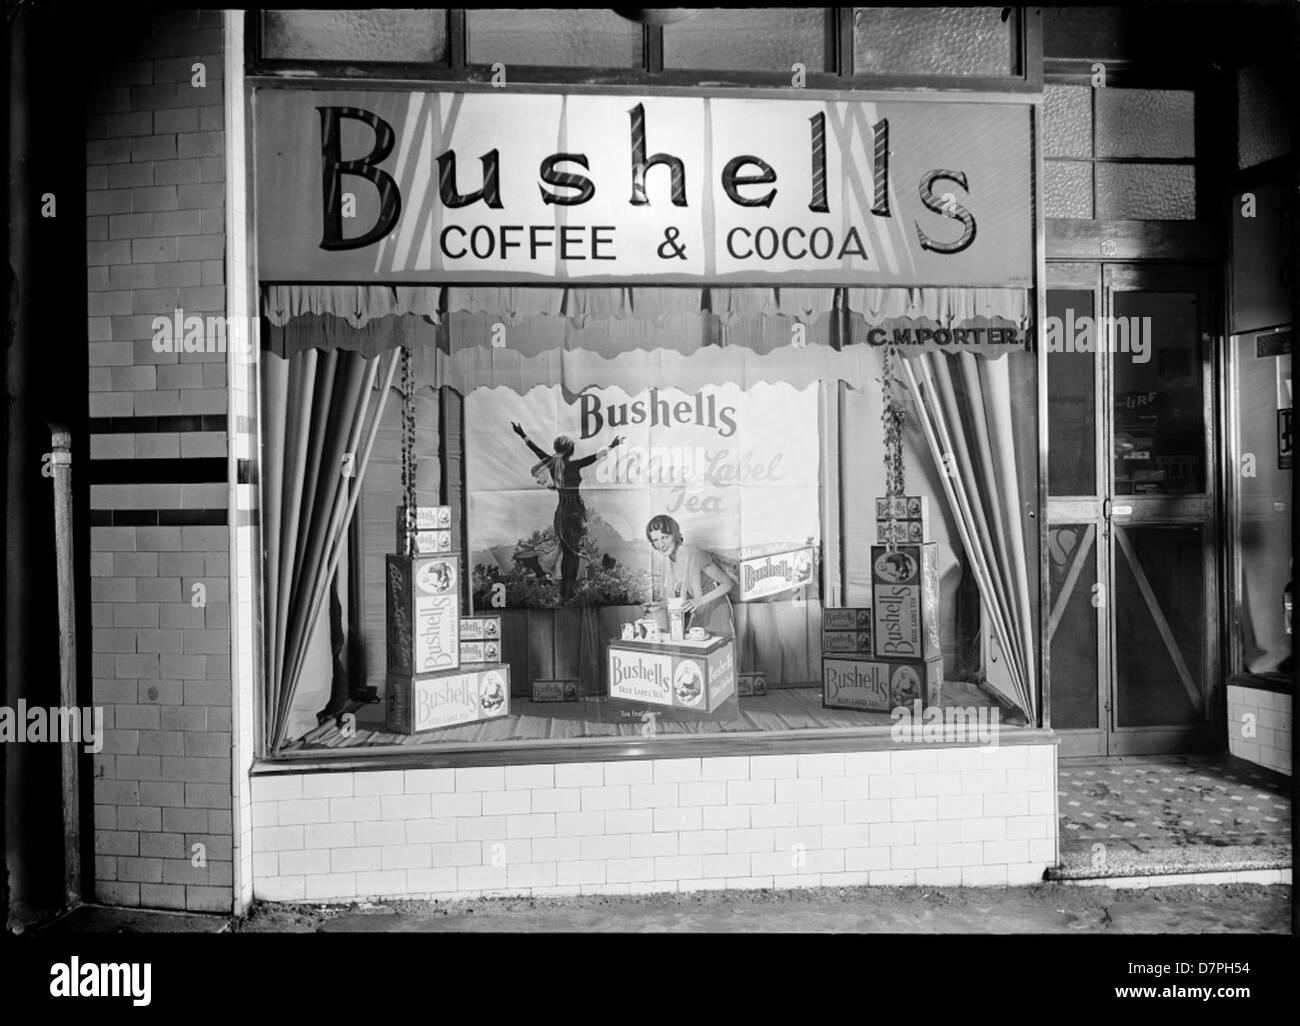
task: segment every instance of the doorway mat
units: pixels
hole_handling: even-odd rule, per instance
[[[1143,854],[1155,865],[1195,865],[1204,872],[1203,860],[1218,857],[1225,863],[1242,863],[1242,868],[1277,868],[1284,857],[1288,866],[1291,852],[1292,780],[1286,776],[1226,754],[1202,756],[1157,756],[1060,760],[1058,771],[1058,821],[1062,866],[1081,868],[1102,860],[1113,865]]]

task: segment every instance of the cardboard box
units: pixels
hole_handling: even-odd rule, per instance
[[[616,640],[609,643],[607,655],[609,697],[651,706],[670,707],[694,712],[711,713],[736,692],[736,679],[733,643],[730,638],[714,638],[702,643],[650,642]]]
[[[823,610],[823,630],[848,631],[870,631],[872,624],[872,612],[871,607],[828,607]]]
[[[883,546],[871,546],[874,654],[879,657],[926,660],[941,657],[938,623],[938,605],[939,593],[936,543],[900,545],[891,550]]]
[[[925,661],[884,659],[873,657],[840,657],[824,656],[823,661],[823,707],[888,712],[919,699],[927,706],[937,706],[941,703],[942,681],[942,658]]]
[[[502,637],[501,615],[496,615],[461,616],[459,627],[461,641],[498,640]]]
[[[461,665],[470,664],[501,663],[501,649],[500,642],[496,640],[488,641],[471,641],[461,640],[459,644],[459,661]]]
[[[431,554],[452,552],[451,534],[450,530],[421,530],[413,533],[416,554]]]
[[[822,634],[822,650],[824,654],[860,654],[869,655],[873,654],[871,630],[852,631],[824,630]]]
[[[387,677],[387,728],[395,733],[412,734],[505,716],[509,714],[509,666],[493,665],[433,674],[402,675],[390,673]]]
[[[816,552],[810,545],[785,551],[741,559],[738,564],[739,589],[738,601],[751,601],[793,591],[813,583],[813,574],[816,563]]]
[[[459,667],[460,564],[457,556],[407,556],[391,554],[386,557],[387,578],[386,599],[387,631],[387,668],[390,672],[409,675],[453,670]]]
[[[413,519],[410,529],[416,536],[417,544],[445,545],[445,548],[417,549],[417,553],[451,551],[451,510],[449,506],[435,506],[431,507],[415,507],[413,511]],[[396,551],[398,555],[406,553],[407,526],[404,506],[399,505],[396,509]],[[433,537],[433,532],[445,533],[445,539],[441,537]]]
[[[876,499],[877,542],[881,544],[922,543],[929,540],[930,534],[928,496],[895,496]]]
[[[868,607],[828,607],[823,610],[822,650],[824,654],[872,654],[872,609]]]
[[[535,679],[532,683],[531,697],[533,702],[576,702],[580,694],[579,681],[571,679]]]
[[[877,521],[877,532],[876,543],[881,544],[912,544],[921,543],[927,540],[928,528],[919,521],[911,520],[897,520],[895,521]]]
[[[741,697],[762,697],[768,694],[764,672],[748,672],[737,674],[737,694]]]

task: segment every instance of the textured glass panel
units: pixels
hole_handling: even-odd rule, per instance
[[[1204,720],[1204,645],[1208,632],[1204,596],[1203,529],[1198,525],[1186,527],[1129,527],[1115,523],[1115,651],[1117,675],[1117,726],[1133,727],[1199,723]]]
[[[1244,169],[1290,152],[1292,147],[1291,129],[1281,94],[1254,68],[1246,68],[1238,72],[1238,167]]]
[[[1045,328],[1044,343],[1047,347],[1048,395],[1049,494],[1057,496],[1090,496],[1096,494],[1096,427],[1095,394],[1096,360],[1094,352],[1077,352],[1074,343],[1079,334],[1077,326],[1095,315],[1092,291],[1050,289],[1047,294],[1047,314],[1049,321]],[[1058,328],[1059,334],[1049,334]]]
[[[1103,88],[1096,90],[1097,112],[1097,157],[1138,157],[1177,158],[1194,156],[1194,94],[1190,91]]]
[[[510,63],[548,66],[581,66],[607,68],[640,67],[643,55],[643,31],[641,26],[608,10],[584,9],[471,9],[467,9],[469,62],[473,64]]]
[[[269,59],[286,59],[348,61],[445,62],[447,58],[447,15],[445,10],[356,10],[264,11],[263,56]]]
[[[1092,188],[1092,164],[1084,162],[1060,161],[1045,161],[1044,170],[1044,196],[1045,216],[1049,218],[1077,218],[1090,219],[1093,215]]]
[[[810,73],[826,71],[826,8],[801,9],[758,8],[754,9],[702,9],[691,18],[665,26],[663,32],[664,68],[744,70],[788,73],[795,62],[802,63]]]
[[[1202,350],[1199,334],[1197,295],[1191,292],[1118,291],[1114,293],[1112,335],[1114,398],[1114,494],[1196,495],[1205,491],[1205,425]]]
[[[961,76],[1007,76],[1012,74],[1012,20],[1002,21],[1002,7],[879,7],[854,9],[854,68],[858,74],[927,74]]]
[[[1092,88],[1086,87],[1047,85],[1044,89],[1043,127],[1044,131],[1044,152],[1047,157],[1077,157],[1090,158],[1092,154]]]
[[[1101,219],[1195,219],[1195,169],[1189,165],[1100,164],[1096,165],[1096,195],[1097,217]]]
[[[1051,670],[1051,726],[1060,729],[1085,729],[1098,727],[1098,610],[1091,601],[1096,580],[1096,526],[1088,524],[1052,525],[1049,531],[1051,618],[1049,622]]]

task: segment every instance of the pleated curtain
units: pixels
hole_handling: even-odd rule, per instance
[[[283,744],[290,711],[312,633],[325,606],[346,539],[384,406],[402,350],[369,357],[351,351],[306,349],[286,359],[267,352],[262,355],[263,510],[266,545],[265,624],[268,674],[266,701],[267,749],[274,752]],[[382,366],[385,376],[382,389],[375,388]]]
[[[901,363],[927,443],[939,469],[946,499],[1010,678],[1011,699],[1033,725],[1038,713],[1035,655],[1036,625],[1030,598],[1029,551],[1018,469],[1024,460],[1036,465],[1037,453],[1017,436],[1012,414],[1013,405],[1032,392],[1013,381],[1010,359],[982,359],[969,353],[937,354],[907,355]]]

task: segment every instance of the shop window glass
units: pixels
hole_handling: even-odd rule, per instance
[[[1093,215],[1093,164],[1086,162],[1052,160],[1044,163],[1044,215],[1049,218],[1067,218],[1090,219]]]
[[[1194,156],[1194,94],[1190,91],[1104,88],[1096,90],[1097,157],[1188,158]]]
[[[1195,171],[1191,165],[1116,164],[1099,162],[1096,166],[1096,216],[1101,219],[1195,219]]]
[[[540,66],[581,66],[603,68],[641,67],[643,55],[643,31],[641,26],[609,10],[577,9],[469,9],[466,13],[468,21],[468,59],[471,64],[501,63]]]
[[[1259,357],[1259,343],[1277,341],[1273,334],[1251,333],[1232,338],[1232,358],[1237,386],[1233,410],[1236,429],[1236,455],[1256,453],[1256,475],[1239,479],[1237,505],[1230,530],[1238,539],[1241,574],[1234,584],[1239,617],[1236,629],[1244,671],[1252,673],[1282,672],[1292,653],[1292,636],[1288,631],[1283,595],[1291,576],[1293,471],[1279,452],[1281,410],[1290,406],[1291,356]]]
[[[378,10],[293,10],[267,11],[263,13],[263,57],[270,59],[385,62],[447,62],[447,14],[445,10]]]
[[[617,289],[573,289],[561,311],[535,296],[509,315],[511,345],[536,354],[588,333],[609,339],[625,366],[620,386],[587,386],[579,399],[556,384],[518,390],[510,384],[470,387],[466,394],[436,382],[436,362],[412,359],[413,400],[391,391],[362,488],[350,550],[334,587],[338,609],[318,620],[303,677],[290,712],[287,751],[481,746],[485,744],[891,726],[891,706],[868,710],[823,704],[823,655],[845,653],[849,676],[864,645],[855,627],[825,640],[826,608],[871,606],[873,517],[844,516],[834,574],[824,566],[828,509],[869,509],[883,490],[879,386],[776,382],[683,384],[679,396],[643,352],[648,323],[661,346],[682,345],[692,317],[709,323],[699,336],[721,336],[722,316],[708,308],[660,318],[676,305],[651,292],[625,307],[609,305]],[[406,685],[391,656],[404,634],[389,611],[402,501],[404,437],[410,437],[416,459],[415,504],[450,508],[447,549],[459,562],[445,589],[461,617],[498,617],[489,633],[495,649],[463,648],[455,683],[411,700],[409,716],[435,717],[468,700],[464,674],[496,672],[473,714],[409,733],[394,724],[393,700]],[[722,659],[695,677],[676,661],[667,669],[677,701],[658,707],[611,699],[611,644],[662,595],[663,576],[647,535],[652,516],[667,512],[735,585],[735,600],[717,606],[727,623],[707,626],[732,640]],[[939,603],[934,615],[943,657],[941,704],[993,709],[994,699],[979,684],[980,601],[918,424],[909,424],[905,441],[909,491],[929,497],[931,539],[938,543]],[[512,424],[549,455],[558,431],[574,438],[574,460],[597,454],[618,435],[624,448],[583,467],[576,502],[537,479],[538,457]],[[747,351],[789,336],[788,317],[734,295],[726,329],[730,344]],[[440,320],[441,351],[456,354],[482,347],[501,316],[463,297]],[[791,571],[747,576],[736,562],[792,550]],[[1008,355],[1021,371],[1015,394],[1032,392],[1034,357],[1028,352]],[[747,687],[712,707],[713,673]],[[340,694],[339,659],[352,668],[351,690]],[[842,493],[831,507],[826,475],[838,473]],[[635,685],[656,677],[641,666],[623,676]],[[1036,463],[1017,468],[1030,495]],[[1033,401],[1016,430],[1034,432]],[[814,325],[840,316],[828,300]],[[824,324],[809,336],[828,346],[832,335]],[[825,432],[822,417],[835,409],[836,433]],[[708,709],[687,708],[701,689]],[[1038,448],[1027,435],[1016,442],[1031,454]],[[578,548],[571,568],[564,554],[570,541]]]
[[[1071,157],[1076,158],[1089,158],[1093,157],[1092,142],[1092,89],[1085,86],[1046,85],[1044,89],[1043,126],[1044,155],[1049,158]]]
[[[1014,18],[1003,18],[1004,7],[879,7],[854,9],[854,67],[857,74],[939,75],[954,76],[1008,76],[1014,73]]]
[[[663,30],[664,68],[671,69],[761,71],[788,74],[794,64],[801,63],[810,74],[827,70],[828,11],[821,8],[798,9],[759,8],[755,9],[701,9],[688,19],[666,25]]]

